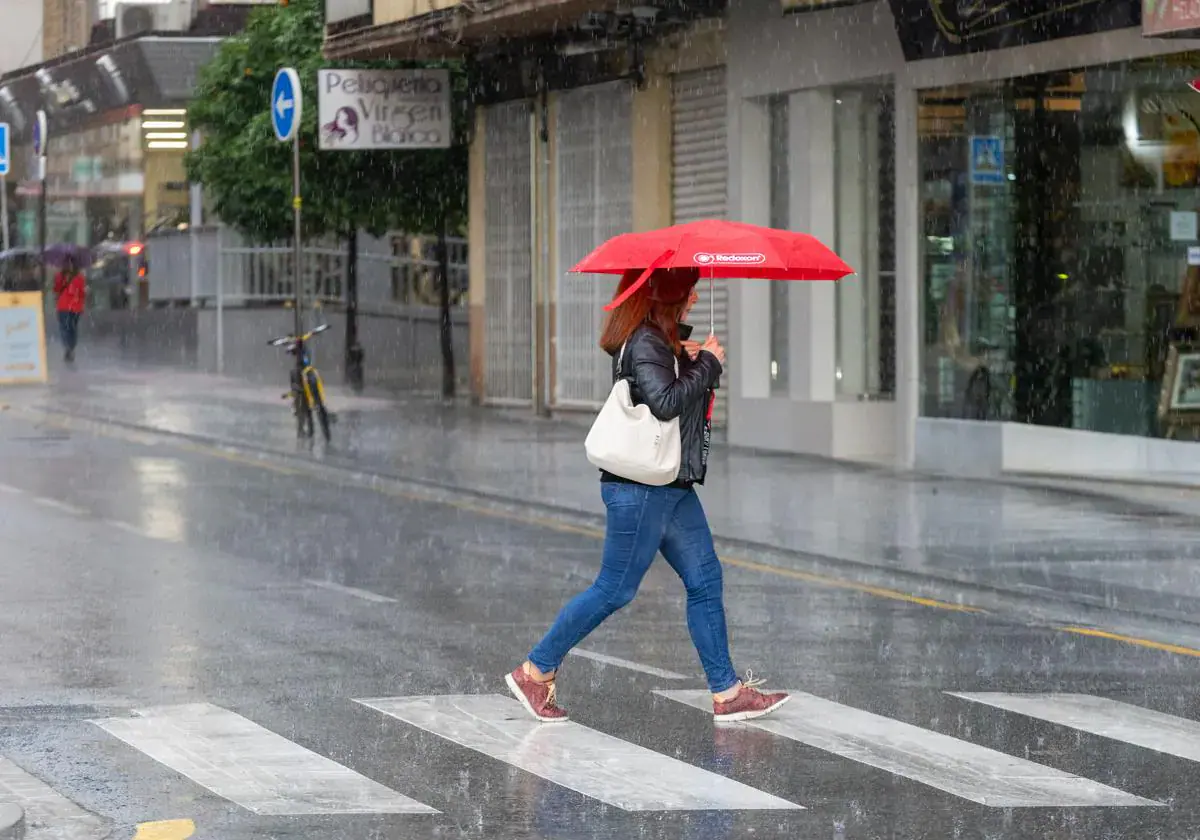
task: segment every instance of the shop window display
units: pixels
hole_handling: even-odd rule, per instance
[[[1200,72],[1200,54],[1190,54],[922,92],[920,106],[924,297],[923,413],[928,416],[1029,423],[1125,434],[1160,435],[1167,432],[1159,406],[1171,344],[1199,340],[1200,306],[1190,304],[1192,289],[1200,302],[1200,96],[1186,84]]]

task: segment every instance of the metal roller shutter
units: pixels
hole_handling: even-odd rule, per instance
[[[726,218],[728,165],[726,140],[727,132],[727,97],[725,68],[721,67],[675,75],[673,79],[673,199],[675,224],[713,218]],[[730,344],[728,281],[715,280],[713,298],[715,331],[725,344]],[[709,318],[709,281],[703,278],[700,285],[700,300],[690,317],[700,341],[707,333]],[[714,428],[726,426],[729,387],[728,374],[722,380],[713,416]]]
[[[485,231],[486,275],[485,318],[485,399],[494,403],[531,403],[533,398],[533,314],[531,244],[531,130],[528,103],[512,102],[488,108],[485,121],[486,217]]]
[[[556,149],[556,210],[557,282],[554,404],[561,406],[599,406],[611,390],[611,362],[597,345],[604,315],[603,305],[611,299],[617,278],[570,274],[568,270],[607,238],[632,230],[632,91],[628,83],[622,82],[562,92],[559,97],[555,131]]]

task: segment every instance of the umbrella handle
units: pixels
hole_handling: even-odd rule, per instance
[[[710,290],[709,300],[710,306],[710,335],[715,335],[715,301],[714,280],[711,266],[708,277]],[[719,376],[712,386],[714,390],[720,389],[720,379]]]

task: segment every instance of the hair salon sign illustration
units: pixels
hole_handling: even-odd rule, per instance
[[[450,84],[448,70],[350,70],[329,69],[318,71],[319,148],[324,150],[419,149],[448,148],[451,143]]]

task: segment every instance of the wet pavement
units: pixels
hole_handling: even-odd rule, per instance
[[[1008,611],[1018,604],[1027,617],[1055,617],[1091,626],[1101,614],[1106,629],[1200,648],[1200,538],[1200,494],[1182,488],[1123,488],[1124,499],[1114,499],[1111,484],[1070,485],[1067,493],[1042,481],[1024,486],[900,474],[886,468],[715,447],[705,501],[714,532],[739,551],[785,553],[787,562],[810,571],[848,570],[875,583]],[[422,398],[405,401],[350,395],[333,386],[330,401],[340,418],[332,445],[298,442],[281,388],[162,368],[135,369],[85,357],[71,370],[56,369],[52,387],[9,391],[0,401],[20,410],[93,418],[251,451],[263,451],[356,474],[380,475],[548,510],[597,518],[602,512],[593,469],[582,454],[588,414],[552,420],[533,418],[526,412],[443,405]]]
[[[684,592],[666,564],[655,565],[635,602],[598,630],[564,666],[559,692],[574,721],[565,727],[535,727],[505,698],[502,678],[597,567],[599,492],[576,425],[499,418],[487,411],[339,396],[335,446],[299,449],[278,390],[189,374],[83,368],[48,387],[0,392],[0,553],[0,800],[25,804],[27,838],[131,837],[147,821],[190,820],[203,838],[932,838],[1187,838],[1200,836],[1200,714],[1194,557],[1200,525],[1133,506],[1019,487],[923,479],[805,460],[720,451],[703,497],[722,540],[734,664],[798,695],[771,723],[715,726],[703,709],[703,680],[683,622]]]

